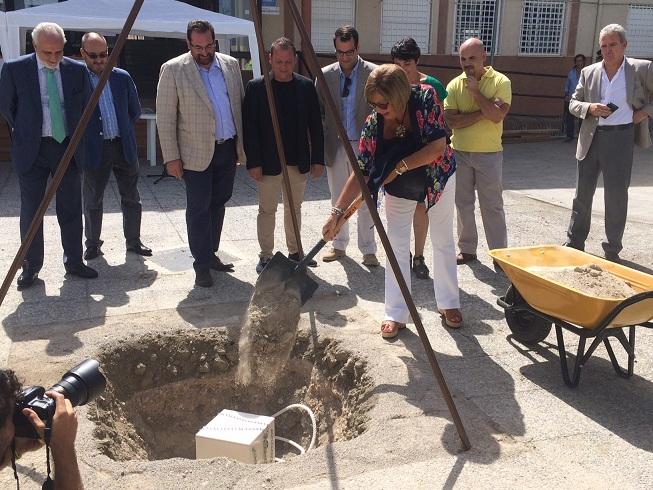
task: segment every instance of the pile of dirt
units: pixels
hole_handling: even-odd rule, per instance
[[[239,364],[237,377],[239,382],[244,385],[256,384],[266,391],[273,387],[288,360],[295,342],[300,314],[301,302],[298,290],[285,288],[285,284],[281,282],[268,288],[261,287],[258,283],[247,310],[245,323],[242,330],[239,342]]]
[[[537,275],[564,285],[587,295],[603,298],[616,299],[624,299],[638,293],[627,282],[615,275],[602,269],[598,264],[590,264],[586,266],[550,267],[529,267],[527,270]]]
[[[155,460],[176,457],[195,458],[195,433],[223,409],[229,409],[268,416],[293,403],[303,403],[312,409],[318,422],[318,436],[317,445],[354,438],[365,430],[372,401],[368,395],[371,385],[364,360],[342,348],[338,342],[327,338],[313,341],[307,332],[298,333],[289,359],[276,382],[268,392],[255,385],[243,386],[236,381],[238,350],[236,345],[223,328],[209,328],[199,331],[176,331],[136,337],[104,347],[98,357],[108,381],[107,390],[90,405],[89,416],[95,424],[94,434],[100,451],[115,460]],[[288,411],[275,420],[275,433],[308,447],[312,429],[309,418],[300,412]],[[287,457],[286,451],[297,452],[285,445],[277,444],[277,456]]]

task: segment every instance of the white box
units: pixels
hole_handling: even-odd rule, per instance
[[[229,410],[223,410],[196,434],[196,459],[201,459],[219,457],[225,457],[248,463],[258,464],[263,463],[273,463],[275,458],[275,437],[274,418]]]

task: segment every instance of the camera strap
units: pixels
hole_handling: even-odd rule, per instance
[[[15,438],[13,438],[11,444],[11,462],[13,471],[17,486],[17,490],[21,489],[20,488],[19,478],[18,476],[16,462],[17,457],[16,450]]]
[[[51,478],[50,451],[50,443],[52,431],[52,422],[53,418],[49,417],[46,422],[46,426],[44,430],[44,439],[46,451],[46,459],[47,477],[45,481],[42,486],[42,490],[54,490],[54,482]]]

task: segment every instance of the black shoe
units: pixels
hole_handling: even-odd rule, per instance
[[[30,271],[24,268],[17,281],[18,290],[26,289],[33,285],[38,276],[38,271]]]
[[[579,245],[568,240],[564,243],[563,242],[563,246],[573,248],[580,251],[584,251],[584,245]]]
[[[210,268],[217,271],[224,272],[233,272],[234,268],[233,263],[226,264],[221,261],[218,257],[214,255],[211,259],[210,264]]]
[[[90,267],[82,263],[74,265],[65,265],[66,273],[72,275],[87,279],[92,279],[98,277],[98,272]]]
[[[152,256],[152,250],[149,248],[145,246],[139,241],[138,242],[127,246],[126,250],[129,252],[132,252],[142,256]]]
[[[86,260],[91,260],[99,256],[99,255],[103,255],[103,253],[100,248],[100,246],[88,246],[85,251],[83,257]]]
[[[412,269],[416,276],[420,279],[429,279],[429,269],[425,264],[425,260],[423,256],[418,256],[412,257],[412,261]]]
[[[618,253],[614,252],[610,252],[606,251],[605,254],[605,259],[607,260],[618,264],[621,263],[621,260]]]
[[[269,258],[260,258],[260,259],[257,265],[256,266],[256,270],[257,274],[260,274],[264,269],[267,265],[271,259]]]
[[[209,288],[213,286],[213,280],[209,270],[204,271],[196,271],[195,285],[200,287]]]
[[[288,258],[296,262],[300,262],[300,259],[298,251],[297,253],[293,253],[288,255]],[[306,264],[310,267],[317,267],[317,262],[313,259],[312,259]]]
[[[477,260],[477,255],[468,253],[460,252],[456,257],[456,261],[457,265],[460,265],[468,263]]]

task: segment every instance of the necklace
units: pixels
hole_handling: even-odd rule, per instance
[[[404,138],[408,132],[408,128],[402,123],[405,118],[407,107],[406,107],[403,115],[401,120],[396,120],[397,124],[397,126],[395,130],[395,136],[399,138]]]

